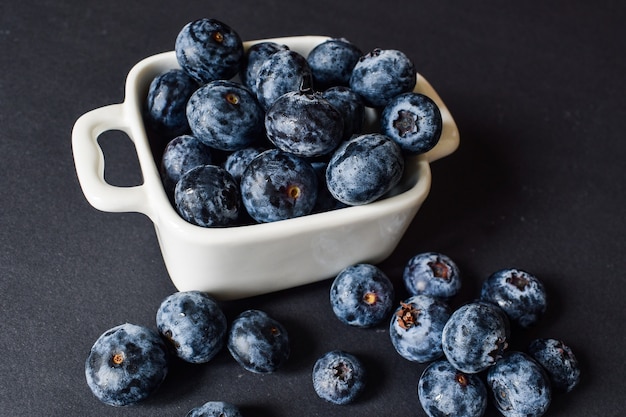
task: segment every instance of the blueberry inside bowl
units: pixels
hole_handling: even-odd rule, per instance
[[[150,56],[136,64],[127,75],[124,101],[89,111],[76,121],[72,135],[72,145],[77,174],[83,193],[92,206],[106,212],[141,212],[152,221],[169,276],[179,291],[198,290],[207,292],[220,299],[236,299],[276,291],[333,277],[347,266],[362,262],[379,263],[391,254],[427,196],[431,185],[430,163],[455,151],[459,143],[458,129],[446,106],[426,79],[418,73],[414,90],[431,98],[440,107],[442,122],[441,138],[429,152],[407,157],[402,177],[396,186],[381,198],[368,204],[353,206],[267,223],[251,223],[229,227],[207,228],[194,225],[185,220],[177,213],[163,184],[159,168],[164,142],[144,123],[143,110],[151,81],[158,75],[179,67],[174,51]],[[144,183],[131,187],[119,187],[107,183],[104,178],[105,160],[97,138],[107,130],[123,130],[134,143]],[[284,45],[306,57],[313,48],[329,38],[321,36],[299,36],[244,42],[245,50],[258,43],[270,41]],[[365,108],[366,129],[375,130],[379,118],[377,109]]]

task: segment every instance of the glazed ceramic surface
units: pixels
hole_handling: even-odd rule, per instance
[[[141,111],[149,85],[154,77],[172,68],[179,68],[173,51],[148,57],[134,66],[127,76],[124,102],[99,108],[86,113],[76,121],[72,135],[73,152],[77,174],[84,195],[92,206],[106,212],[139,212],[149,217],[153,223],[167,270],[175,286],[180,290],[201,290],[221,299],[242,298],[289,288],[333,277],[344,267],[360,262],[379,263],[392,253],[428,194],[431,183],[430,162],[454,152],[460,142],[458,129],[445,104],[425,78],[418,73],[415,90],[432,98],[439,105],[443,119],[442,136],[437,146],[425,154],[408,159],[402,181],[388,196],[374,203],[270,223],[223,228],[204,228],[188,223],[178,215],[168,199],[161,182],[159,172],[143,122]],[[129,136],[134,144],[143,178],[142,185],[130,187],[113,186],[104,180],[105,160],[97,138],[107,130],[121,130]],[[319,36],[304,36],[262,40],[281,43],[306,56],[311,49],[328,38]],[[376,125],[376,112],[369,108],[366,113],[368,126]],[[259,41],[244,42],[244,47],[248,48]]]

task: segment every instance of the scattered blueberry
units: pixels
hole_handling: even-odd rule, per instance
[[[551,402],[551,387],[547,376],[541,366],[529,356],[521,352],[510,352],[494,364],[487,373],[487,384],[493,395],[495,407],[506,417],[540,417],[546,412]]]
[[[271,149],[263,152],[252,160],[244,172],[241,179],[241,194],[244,206],[252,218],[259,222],[271,222],[306,215],[311,213],[316,202],[318,186],[316,173],[309,162],[294,155],[275,149]]]
[[[560,340],[549,338],[534,339],[530,345],[528,351],[530,355],[545,369],[552,384],[552,388],[557,391],[564,392],[569,392],[580,382],[581,371],[578,361],[571,348]]]
[[[424,252],[416,255],[411,258],[406,265],[403,274],[403,281],[408,292],[412,295],[424,294],[439,298],[448,301],[460,291],[461,283],[459,269],[452,259],[443,254],[435,252]]]
[[[197,82],[189,75],[181,69],[173,69],[155,77],[149,87],[146,103],[146,112],[148,123],[151,127],[162,132],[165,136],[172,137],[189,132],[189,127],[186,115],[186,104],[193,93],[199,86]]]
[[[224,168],[213,165],[203,165],[192,169],[182,176],[175,187],[174,197],[176,209],[182,218],[193,224],[204,227],[218,227],[231,225],[236,222],[239,217],[241,199],[238,184]]]
[[[279,149],[302,157],[315,157],[328,154],[334,150],[343,139],[343,118],[341,113],[318,93],[311,90],[301,90],[286,93],[274,101],[265,114],[265,127],[268,139]]]
[[[442,345],[444,354],[450,363],[457,369],[465,373],[475,373],[483,371],[490,367],[501,357],[504,350],[507,346],[508,327],[502,313],[498,311],[498,307],[490,304],[478,302],[473,302],[460,307],[454,311],[445,325],[442,335]]]
[[[403,52],[391,49],[381,49],[377,48],[361,57],[354,67],[350,80],[350,88],[360,95],[367,106],[378,108],[384,107],[391,99],[399,94],[412,91],[416,83],[416,72],[414,64]]]
[[[102,334],[93,345],[85,363],[85,373],[88,386],[96,397],[105,404],[116,406],[126,406],[145,399],[159,387],[166,376],[168,371],[168,360],[167,347],[157,332],[142,326],[127,323],[115,327]]]
[[[241,84],[230,81],[219,80],[210,82],[196,90],[188,101],[186,112],[191,130],[196,137],[207,145],[225,151],[232,151],[253,145],[263,137],[264,133],[263,125],[264,117],[264,112],[253,94]]]
[[[256,373],[272,373],[279,369],[288,359],[290,352],[289,340],[287,331],[283,325],[260,310],[247,310],[239,315],[233,322],[228,336],[227,347],[234,359],[246,370]]]
[[[181,135],[171,140],[166,146],[161,159],[160,172],[164,187],[169,195],[173,197],[175,187],[180,177],[190,170],[198,166],[211,164],[213,160],[213,153],[212,149],[192,135]]]
[[[209,401],[199,407],[194,408],[187,413],[186,417],[243,417],[239,410],[236,406],[230,403],[221,401]]]
[[[400,181],[404,168],[404,158],[400,149],[396,143],[384,135],[375,133],[361,135],[345,142],[335,151],[328,164],[326,175],[327,186],[332,195],[338,200],[348,205],[360,205],[372,202],[381,197],[390,190]]]
[[[258,71],[256,87],[256,91],[257,97],[262,107],[266,110],[272,105],[274,101],[287,92],[301,90],[311,88],[312,84],[312,77],[310,68],[305,58],[297,52],[290,50],[282,50],[270,55],[260,67]]]
[[[418,295],[409,298],[400,304],[390,322],[389,332],[392,343],[395,349],[401,356],[410,361],[423,363],[434,360],[442,356],[442,332],[450,315],[448,305],[441,300],[425,295]]]
[[[457,370],[446,359],[429,364],[421,375],[418,384],[418,396],[423,409],[429,417],[459,416],[470,417],[482,417],[487,407],[487,390],[481,378],[474,374],[466,374]]]
[[[509,317],[511,321],[516,323],[523,327],[527,327],[535,324],[544,313],[547,307],[546,292],[543,283],[535,276],[525,271],[514,268],[507,268],[495,272],[484,282],[481,291],[481,300],[498,305]]]
[[[288,46],[269,41],[257,43],[249,47],[244,56],[243,68],[240,72],[240,76],[243,84],[251,91],[256,94],[256,85],[258,77],[258,73],[261,66],[270,56],[279,51],[288,50]]]
[[[366,372],[364,366],[360,360],[352,354],[338,350],[334,350],[324,354],[315,362],[312,373],[313,386],[315,391],[319,397],[333,404],[342,405],[353,402],[364,390],[366,381]]]
[[[384,108],[381,114],[381,133],[385,134],[398,143],[407,154],[420,154],[431,150],[439,141],[443,125],[441,113],[436,103],[426,95],[413,92],[407,92],[393,97]]]
[[[315,89],[321,91],[334,86],[348,86],[349,84],[352,71],[359,59],[363,54],[361,50],[346,39],[342,38],[336,38],[327,40],[319,44],[311,50],[307,57],[308,62],[312,72]]]
[[[352,326],[364,328],[375,326],[387,318],[393,308],[394,298],[394,290],[393,285],[387,276],[376,266],[369,264],[357,264],[345,268],[338,274],[331,285],[330,294],[330,302],[335,315],[344,323]]]
[[[255,146],[257,147],[247,147],[233,152],[228,155],[224,163],[224,167],[233,177],[236,181],[240,181],[244,171],[252,160],[266,149],[261,147]]]
[[[181,291],[173,294],[164,299],[157,311],[156,320],[158,330],[171,344],[178,357],[185,361],[192,363],[205,363],[212,359],[224,346],[227,330],[226,318],[220,307],[214,299],[207,294],[199,291]]]
[[[348,87],[340,86],[336,86],[328,89],[322,92],[322,97],[328,101],[332,105],[342,114],[344,125],[343,139],[348,139],[357,134],[361,133],[364,123],[365,107],[359,95],[357,94]]]
[[[237,32],[226,24],[218,20],[209,18],[202,18],[186,24],[179,33],[175,42],[175,52],[177,60],[182,69],[202,84],[219,79],[230,79],[238,73],[244,56],[243,44]]]

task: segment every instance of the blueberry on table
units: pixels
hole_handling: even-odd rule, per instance
[[[160,170],[161,178],[167,193],[173,197],[175,187],[181,176],[190,170],[198,166],[211,164],[213,161],[213,152],[211,148],[191,135],[180,135],[169,141],[165,148],[161,159]]]
[[[163,300],[156,313],[156,322],[158,330],[170,344],[177,356],[184,361],[192,363],[205,363],[212,359],[224,346],[227,332],[227,325],[226,318],[217,302],[207,294],[199,291],[185,291],[172,294]]]
[[[459,270],[454,261],[449,257],[443,254],[436,252],[424,252],[413,256],[407,263],[403,272],[403,281],[408,292],[412,295],[424,294],[439,298],[448,301],[460,291],[461,281]]]
[[[372,327],[387,319],[393,308],[394,298],[394,290],[393,285],[387,276],[376,266],[369,264],[357,264],[345,268],[335,277],[330,290],[330,300],[333,311],[339,320],[348,325],[364,328]]]
[[[277,99],[265,113],[265,128],[268,139],[279,149],[302,157],[317,157],[331,153],[343,139],[344,128],[342,114],[318,93],[311,90],[301,90],[286,93]]]
[[[148,124],[153,128],[165,136],[172,137],[189,132],[189,127],[186,115],[186,106],[187,102],[193,93],[199,86],[195,79],[180,69],[173,69],[155,77],[150,84],[146,100],[146,116]]]
[[[258,77],[258,73],[261,66],[270,56],[277,52],[281,51],[288,50],[288,46],[274,42],[268,41],[257,43],[249,47],[244,56],[243,67],[240,73],[240,77],[244,85],[256,95],[256,85]]]
[[[365,107],[359,95],[357,94],[348,87],[342,86],[330,87],[322,93],[322,97],[328,101],[332,105],[342,114],[344,125],[343,139],[347,140],[354,135],[362,132],[364,123]]]
[[[256,91],[257,97],[262,107],[266,110],[281,96],[291,91],[296,91],[311,88],[312,84],[312,79],[311,70],[305,58],[300,54],[291,50],[283,50],[270,55],[260,67],[257,74]]]
[[[182,176],[175,187],[174,199],[176,208],[181,217],[192,224],[204,227],[221,227],[234,224],[239,218],[241,202],[239,187],[236,181],[224,168],[213,165],[203,165],[192,169]]]
[[[344,38],[335,38],[324,41],[313,48],[307,56],[307,60],[311,69],[315,90],[322,91],[333,86],[348,86],[349,84],[352,71],[359,59],[363,54],[359,48]]]
[[[355,137],[341,144],[331,157],[326,172],[326,182],[329,190],[336,199],[348,205],[360,205],[369,203],[378,199],[393,188],[401,179],[404,169],[404,157],[400,148],[393,140],[381,134],[371,133]]]
[[[569,392],[580,382],[581,372],[579,363],[571,348],[562,341],[557,339],[549,338],[540,338],[532,341],[529,346],[528,351],[531,357],[537,361],[544,369],[547,373],[554,390],[562,392]]]
[[[187,413],[186,417],[243,417],[238,407],[230,403],[222,401],[210,401],[200,406],[194,408]]]
[[[406,54],[398,50],[377,48],[361,57],[353,69],[350,80],[350,88],[361,96],[366,105],[375,108],[383,108],[391,99],[399,94],[412,91],[416,83],[416,71],[413,63]]]
[[[289,338],[286,328],[279,322],[262,311],[256,310],[247,310],[239,315],[233,322],[228,335],[227,344],[228,349],[234,359],[246,370],[256,373],[272,373],[278,370],[288,359],[290,352]]]
[[[418,396],[423,409],[429,417],[459,416],[470,417],[482,417],[487,407],[487,390],[481,378],[474,374],[466,374],[457,370],[447,360],[441,360],[432,363],[424,370],[419,379],[418,386]]]
[[[167,347],[157,332],[142,326],[126,323],[108,330],[99,337],[93,345],[85,363],[85,373],[88,386],[96,397],[105,404],[116,406],[124,406],[136,403],[145,399],[157,390],[168,373],[168,360]]]
[[[514,268],[507,268],[495,272],[484,282],[481,291],[481,300],[498,305],[509,317],[511,321],[516,323],[523,327],[528,327],[536,323],[545,312],[547,307],[547,296],[545,288],[542,282],[535,276],[525,271]]]
[[[436,103],[426,95],[413,92],[407,92],[393,97],[384,108],[381,114],[381,133],[385,134],[395,141],[407,154],[422,154],[432,149],[440,140],[443,124],[440,110]]]
[[[549,380],[543,368],[527,354],[520,352],[509,352],[487,371],[487,384],[492,394],[496,408],[506,417],[539,417],[545,414],[551,402],[552,392]]]
[[[312,373],[313,388],[319,397],[331,403],[338,405],[344,405],[352,402],[364,391],[366,383],[366,371],[364,365],[355,355],[339,350],[328,351],[315,362]]]
[[[443,329],[450,315],[448,305],[441,300],[425,295],[416,295],[400,303],[390,321],[389,330],[391,341],[395,349],[403,358],[414,362],[423,363],[434,360],[442,356],[442,345],[441,341]]]
[[[265,113],[252,93],[242,85],[231,81],[217,80],[204,85],[194,92],[187,103],[186,112],[191,131],[197,138],[207,145],[223,151],[232,151],[253,145],[261,140],[264,136],[264,130],[263,126]]]
[[[318,191],[317,174],[309,162],[302,158],[276,149],[271,149],[263,152],[253,159],[243,173],[240,184],[242,201],[249,215],[258,222],[270,222],[292,218],[310,214],[315,206]]]
[[[447,359],[455,368],[465,373],[477,373],[485,370],[494,365],[508,346],[507,339],[509,333],[508,324],[503,314],[498,307],[487,303],[473,302],[462,306],[453,312],[445,325],[442,334],[442,348]]]
[[[188,23],[181,30],[177,36],[175,43],[175,52],[177,60],[182,69],[202,84],[219,79],[229,79],[233,77],[239,72],[244,54],[243,43],[237,32],[226,24],[218,20],[209,18],[203,18]]]

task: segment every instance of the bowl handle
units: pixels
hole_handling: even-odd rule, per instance
[[[97,141],[99,136],[107,130],[119,130],[124,132],[132,139],[131,130],[127,121],[122,103],[98,108],[82,115],[75,123],[72,133],[72,146],[75,165],[80,185],[87,200],[96,209],[109,212],[128,212],[132,211],[145,212],[145,207],[148,200],[144,185],[126,187],[114,186],[106,182],[104,176],[105,162],[104,155]]]

